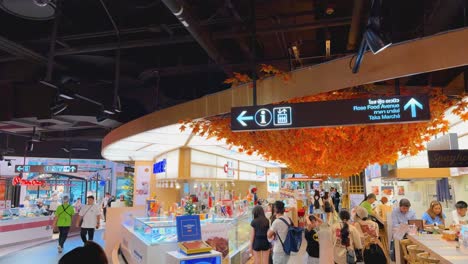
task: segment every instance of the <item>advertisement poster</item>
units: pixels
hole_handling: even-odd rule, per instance
[[[382,186],[381,189],[383,195],[390,196],[394,194],[394,186]]]
[[[376,194],[374,195],[379,195],[380,194],[379,190],[380,192],[379,186],[374,186],[370,187],[372,188],[372,193]]]
[[[5,200],[6,186],[6,185],[5,181],[1,180],[3,181],[0,181],[0,200]]]
[[[137,166],[136,169],[137,172],[135,182],[136,182],[135,189],[134,201],[134,205],[145,205],[146,201],[146,197],[147,199],[149,195],[149,187],[150,179],[152,172],[152,168],[149,166]]]
[[[405,190],[404,186],[398,186],[398,195],[403,196],[405,195]]]
[[[0,200],[0,209],[5,209],[6,208],[6,204],[4,200]]]
[[[208,244],[215,250],[222,253],[223,259],[228,258],[229,253],[229,249],[228,230],[231,229],[225,225],[227,224],[207,224],[202,227],[202,239]]]
[[[353,207],[359,206],[364,199],[365,198],[364,194],[350,194],[350,208],[355,208]]]

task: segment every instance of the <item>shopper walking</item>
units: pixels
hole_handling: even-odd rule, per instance
[[[251,223],[252,231],[251,229],[250,250],[254,258],[254,264],[268,264],[269,262],[270,244],[267,238],[267,233],[269,229],[269,221],[266,217],[263,209],[261,205],[257,205],[252,209],[253,219]]]
[[[108,192],[106,192],[105,196],[102,201],[101,203],[101,207],[103,211],[104,221],[105,223],[106,221],[107,208],[109,207],[109,201],[111,197],[110,193]]]
[[[292,221],[288,217],[284,216],[285,208],[285,204],[281,201],[275,201],[275,208],[276,218],[272,224],[271,228],[268,232],[268,239],[275,239],[272,258],[273,260],[273,264],[284,264],[288,263],[290,256],[286,254],[283,248],[282,244],[279,239],[278,236],[284,241],[286,238],[288,231],[288,225],[284,221],[293,225]]]
[[[63,196],[62,200],[62,204],[56,208],[54,220],[53,224],[54,228],[58,227],[59,232],[58,247],[58,253],[62,253],[65,241],[66,241],[72,222],[72,218],[75,213],[74,207],[69,204],[69,196]]]
[[[319,240],[318,236],[317,231],[318,226],[322,223],[321,219],[316,217],[313,215],[309,215],[308,220],[307,226],[305,230],[305,238],[307,242],[307,248],[306,250],[308,254],[308,259],[307,264],[319,264]]]
[[[358,232],[356,228],[348,223],[350,219],[350,212],[343,210],[338,214],[342,222],[337,223],[332,226],[332,238],[334,255],[334,259],[335,263],[340,264],[349,264],[356,263],[357,260],[355,250],[362,250],[362,245],[361,240]]]
[[[355,208],[355,221],[354,226],[358,230],[362,244],[362,248],[364,248],[363,254],[363,258],[365,263],[374,263],[385,264],[390,263],[390,258],[388,254],[386,254],[385,248],[379,239],[379,227],[377,223],[368,218],[369,217],[368,213],[366,209],[360,206]]]
[[[81,201],[81,198],[77,198],[77,199],[73,205],[76,213],[79,213],[80,212],[83,205]]]
[[[81,237],[83,242],[86,243],[87,240],[93,240],[94,236],[95,229],[98,229],[100,225],[100,218],[101,214],[100,209],[95,203],[94,196],[91,195],[87,197],[87,203],[82,209],[79,214],[79,217],[77,223],[77,227],[81,227]]]

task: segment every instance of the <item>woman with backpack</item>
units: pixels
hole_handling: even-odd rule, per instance
[[[364,248],[363,254],[363,258],[365,263],[375,263],[384,264],[389,263],[389,256],[386,254],[383,246],[379,239],[379,227],[377,223],[369,219],[368,213],[366,209],[360,206],[355,208],[355,221],[354,225],[359,232],[362,244],[362,248]]]
[[[335,263],[340,264],[354,264],[357,260],[355,250],[360,251],[362,248],[362,246],[359,234],[357,230],[354,226],[349,224],[350,216],[350,212],[343,210],[339,214],[341,222],[337,223],[332,226],[332,235],[333,251],[334,259]]]
[[[250,246],[250,251],[253,256],[255,264],[269,264],[270,244],[267,237],[267,233],[270,227],[269,221],[266,217],[263,209],[261,205],[257,205],[252,209],[253,219],[251,225],[252,229],[251,233]]]

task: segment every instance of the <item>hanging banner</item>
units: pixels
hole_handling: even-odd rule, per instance
[[[150,179],[152,172],[151,167],[149,166],[137,166],[136,169],[135,181],[134,196],[134,205],[145,205],[146,201],[146,200],[149,196],[149,187]]]

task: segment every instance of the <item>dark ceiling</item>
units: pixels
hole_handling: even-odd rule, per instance
[[[29,141],[34,130],[42,142],[28,155],[45,156],[62,155],[58,150],[65,146],[89,146],[89,157],[99,157],[100,139],[112,128],[151,112],[228,88],[223,82],[233,72],[248,72],[252,67],[253,56],[257,64],[266,63],[287,70],[319,63],[356,52],[368,18],[371,1],[359,0],[247,0],[67,0],[60,3],[56,42],[51,42],[55,19],[41,21],[17,17],[0,9],[0,87],[2,95],[0,99],[0,132],[11,135],[10,143],[16,155],[23,155],[25,142]],[[434,34],[466,25],[466,0],[382,0],[381,20],[383,31],[389,34],[394,43]],[[425,85],[429,83],[444,86],[461,73],[464,69],[455,69],[430,75],[426,74],[405,79],[405,85]],[[117,61],[120,65],[118,95],[122,112],[96,119],[103,109],[110,109],[117,106],[114,97]],[[67,89],[82,99],[65,100],[58,98],[58,90],[39,82],[45,79],[60,89]],[[53,116],[50,106],[64,103],[69,107],[59,114]],[[6,135],[0,138],[0,150],[5,151]],[[331,42],[330,55],[325,52],[325,42],[328,38]],[[180,11],[181,4],[184,8],[179,20],[173,13]],[[294,45],[300,52],[298,58],[291,52]],[[36,0],[19,0],[34,6]],[[111,19],[115,22],[119,32],[118,38]],[[121,60],[116,60],[119,47],[121,52]],[[48,65],[52,77],[48,80],[47,71]],[[353,9],[363,11],[359,17]],[[50,57],[51,43],[55,50]],[[1,4],[13,0],[0,0]],[[255,28],[252,18],[255,14]],[[252,37],[254,27],[256,34]]]

